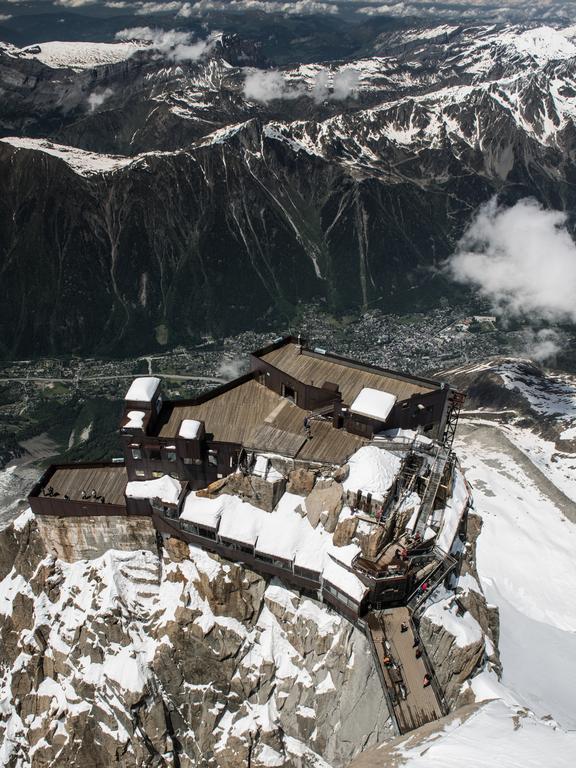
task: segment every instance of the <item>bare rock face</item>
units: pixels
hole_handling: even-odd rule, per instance
[[[360,543],[362,554],[365,558],[374,559],[384,544],[386,531],[384,527],[379,525],[373,525],[368,534],[364,534],[360,536]]]
[[[39,517],[37,523],[48,550],[60,559],[71,562],[85,558],[101,557],[110,548],[110,542],[114,542],[114,548],[127,550],[144,549],[152,552],[156,551],[156,533],[150,518],[142,516],[127,517],[102,515],[91,517]]]
[[[343,503],[342,498],[343,491],[341,483],[332,482],[323,487],[315,486],[312,491],[305,500],[305,505],[308,518],[311,525],[316,528],[320,520],[328,532],[334,532]]]
[[[293,469],[289,474],[286,490],[291,493],[304,496],[308,496],[313,489],[316,477],[313,471],[303,468]]]
[[[0,640],[3,662],[0,672],[0,737],[8,765],[109,767],[138,768],[146,765],[215,768],[244,768],[251,766],[294,768],[316,764],[319,756],[336,768],[344,767],[362,748],[390,738],[391,728],[385,701],[366,640],[351,624],[318,602],[303,598],[247,569],[167,538],[161,556],[151,550],[109,551],[99,558],[66,563],[48,553],[34,519],[27,519],[20,529],[0,532],[0,550],[5,577],[0,583]]]
[[[263,478],[252,475],[242,475],[240,472],[229,475],[222,487],[220,492],[238,496],[243,500],[268,512],[272,511],[284,493],[286,486],[286,481],[281,479],[271,482]]]
[[[438,611],[438,604],[424,613],[420,625],[420,636],[432,663],[439,683],[450,706],[468,703],[460,699],[463,684],[472,674],[483,658],[485,646],[484,637],[480,627],[474,619],[468,614],[459,615],[460,611],[448,601],[442,601]]]
[[[335,529],[333,537],[333,544],[338,547],[350,545],[355,535],[358,525],[358,518],[355,516],[351,516],[339,522]]]
[[[350,472],[350,468],[349,464],[344,464],[336,469],[332,474],[332,476],[337,482],[342,483],[348,478]]]

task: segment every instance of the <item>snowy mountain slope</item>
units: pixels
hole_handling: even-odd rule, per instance
[[[101,43],[87,42],[68,42],[54,41],[30,46],[20,49],[3,44],[7,53],[14,58],[27,59],[34,59],[54,69],[69,68],[76,70],[81,70],[118,63],[127,59],[144,46],[135,42]]]
[[[541,473],[540,482],[545,486],[549,483],[548,491],[565,514],[576,521],[576,512],[571,508],[576,501],[576,383],[573,376],[543,371],[530,361],[524,360],[490,361],[483,366],[465,366],[445,374],[469,392],[463,418],[471,424],[482,425],[500,433],[500,442],[505,445],[507,441],[526,456]],[[517,455],[516,461],[523,461]]]
[[[467,711],[445,718],[443,726],[438,724],[421,732],[396,740],[394,744],[372,749],[352,762],[349,768],[383,768],[390,765],[400,765],[409,768],[460,768],[465,765],[469,768],[485,768],[492,765],[502,768],[539,768],[543,766],[558,768],[567,768],[572,765],[576,738],[550,724],[537,719],[520,708],[507,706],[501,701],[495,701],[481,706],[471,706]]]
[[[576,576],[574,553],[576,546],[576,525],[561,512],[551,498],[541,491],[529,468],[521,467],[491,438],[490,430],[471,429],[463,430],[457,446],[475,495],[475,511],[481,515],[483,524],[477,547],[477,566],[483,588],[489,601],[497,605],[500,612],[501,628],[499,645],[503,667],[502,683],[514,692],[520,703],[530,708],[540,717],[549,715],[566,728],[575,728],[572,680],[576,679],[576,623],[571,586]]]
[[[576,81],[573,32],[540,28],[465,26],[420,28],[380,35],[375,50],[350,61],[320,62],[285,68],[275,73],[272,97],[245,90],[247,75],[268,76],[271,68],[256,46],[226,35],[197,61],[177,62],[142,49],[127,59],[93,70],[53,69],[35,58],[26,59],[0,52],[0,75],[4,90],[0,113],[0,136],[17,137],[0,143],[0,171],[7,205],[0,215],[0,238],[11,255],[1,288],[8,295],[32,294],[38,319],[0,309],[0,321],[8,328],[1,354],[20,355],[61,348],[108,352],[126,345],[139,352],[155,347],[161,337],[171,343],[189,343],[204,333],[218,335],[263,322],[271,313],[290,319],[301,300],[322,299],[334,313],[355,311],[377,303],[394,310],[426,308],[442,293],[462,298],[434,268],[451,252],[473,209],[499,192],[507,203],[533,194],[546,206],[574,210],[575,107]],[[63,298],[56,308],[41,298],[40,284]],[[70,276],[70,283],[58,282],[53,254]],[[352,73],[348,88],[335,88],[345,73]],[[37,286],[22,282],[29,275],[43,275]],[[140,285],[148,285],[144,304]]]

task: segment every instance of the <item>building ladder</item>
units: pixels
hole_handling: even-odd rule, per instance
[[[436,452],[423,496],[415,528],[415,533],[418,533],[423,538],[429,516],[432,511],[441,480],[442,480],[449,454],[445,448],[438,446]]]

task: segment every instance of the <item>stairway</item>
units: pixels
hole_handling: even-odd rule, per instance
[[[434,507],[434,503],[438,492],[439,486],[444,475],[445,468],[449,457],[449,453],[445,448],[438,446],[436,452],[423,496],[414,532],[419,534],[423,539],[428,519]]]

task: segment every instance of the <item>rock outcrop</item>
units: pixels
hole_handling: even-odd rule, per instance
[[[157,548],[156,533],[150,517],[142,516],[114,516],[103,515],[90,517],[67,517],[38,516],[37,524],[48,552],[62,560],[69,562],[84,559],[92,559],[104,555],[112,545],[115,549],[131,551],[137,549],[144,549],[154,553]]]
[[[486,664],[500,676],[501,666],[498,650],[499,616],[497,607],[488,605],[480,585],[476,567],[476,541],[480,533],[482,521],[477,515],[469,513],[467,517],[466,544],[461,557],[459,574],[451,579],[452,590],[446,597],[446,591],[440,599],[434,598],[426,609],[420,621],[420,633],[422,641],[433,664],[437,678],[450,706],[460,706],[474,701],[473,692],[465,684],[476,672]]]
[[[343,492],[342,485],[332,480],[325,480],[316,484],[305,500],[305,505],[308,519],[311,525],[316,528],[320,521],[330,534],[335,530],[343,503],[342,500]]]
[[[440,685],[448,702],[452,706],[470,703],[462,699],[462,687],[464,682],[469,679],[483,658],[485,646],[484,637],[479,624],[468,614],[459,611],[453,600],[449,598],[436,604],[426,611],[420,623],[420,637],[427,651]]]
[[[237,564],[228,563],[175,539],[165,539],[161,554],[145,549],[129,552],[111,550],[96,559],[65,563],[48,552],[35,519],[30,515],[0,535],[2,562],[0,637],[4,656],[0,682],[0,729],[7,765],[57,766],[80,763],[87,768],[161,766],[228,768],[316,765],[318,755],[334,767],[345,766],[360,749],[391,737],[391,729],[386,705],[366,640],[351,624],[321,604],[302,597]]]

